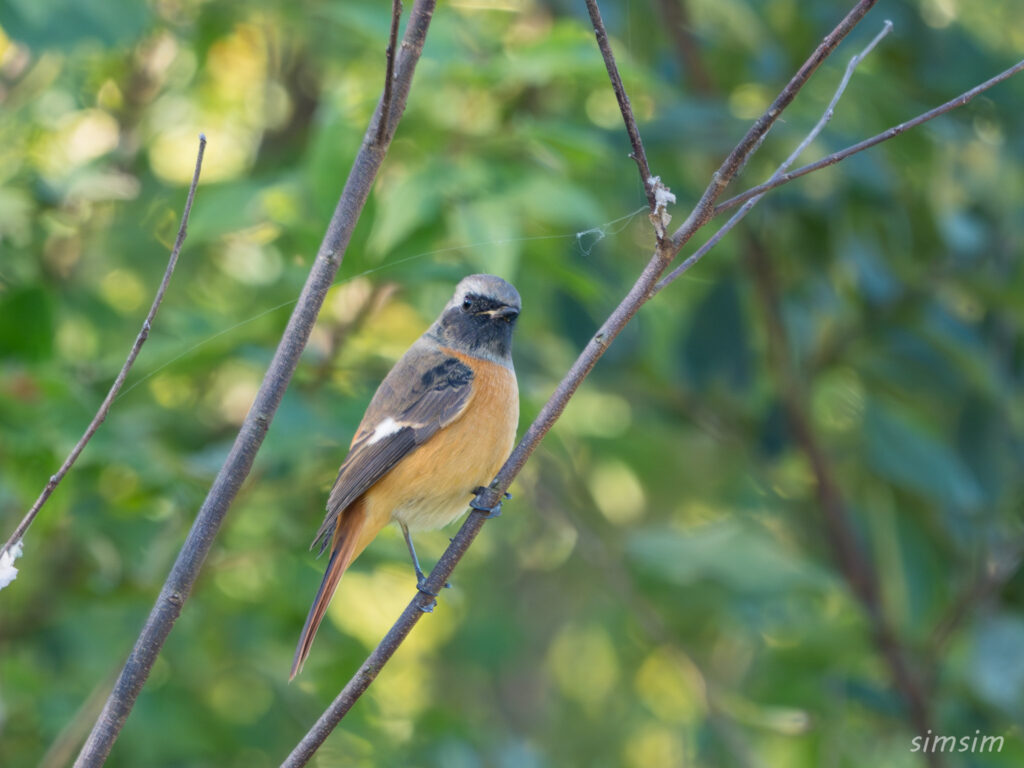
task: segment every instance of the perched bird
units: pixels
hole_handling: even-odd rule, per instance
[[[522,307],[517,289],[497,276],[478,274],[464,278],[434,324],[414,343],[383,380],[367,408],[329,496],[326,516],[311,547],[331,548],[326,571],[307,618],[294,656],[291,679],[301,670],[328,605],[345,570],[389,521],[399,523],[411,555],[421,591],[426,589],[409,531],[438,528],[458,519],[479,487],[489,484],[512,450],[518,421],[518,389],[510,352],[513,328]]]

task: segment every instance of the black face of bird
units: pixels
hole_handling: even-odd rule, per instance
[[[447,307],[440,319],[442,338],[455,349],[469,353],[504,361],[510,355],[512,332],[520,311],[518,306],[508,304],[494,297],[473,293],[465,293],[460,303]]]

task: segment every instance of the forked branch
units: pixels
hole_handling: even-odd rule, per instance
[[[831,100],[819,121],[771,176],[769,182],[781,177],[814,140],[832,119],[836,106],[844,93],[855,70],[864,59],[892,29],[892,23],[887,20],[882,29],[863,50],[851,57],[844,74]],[[751,197],[709,240],[665,277],[656,285],[655,292],[659,291],[693,267],[703,256],[718,244],[750,211],[763,197],[763,193]]]

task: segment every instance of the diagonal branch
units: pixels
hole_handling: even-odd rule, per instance
[[[877,0],[860,0],[855,7],[825,39],[769,108],[734,149],[716,174],[701,200],[680,229],[680,244],[658,248],[630,290],[588,343],[533,422],[491,484],[474,498],[475,507],[492,508],[500,502],[506,490],[564,410],[570,399],[618,334],[652,296],[658,279],[664,274],[681,245],[709,219],[714,202],[782,112],[808,80],[815,69],[864,16]],[[488,516],[473,509],[426,580],[422,592],[418,591],[393,626],[283,763],[281,768],[297,768],[306,765],[318,748],[369,686],[434,600],[424,592],[439,593],[468,548],[479,533]]]
[[[882,29],[863,50],[851,57],[844,74],[833,96],[819,121],[771,176],[769,181],[775,180],[785,173],[832,119],[836,106],[844,93],[855,70],[860,63],[892,29],[892,23],[887,20]],[[703,245],[658,283],[655,290],[659,291],[689,270],[714,247],[742,220],[763,197],[763,193],[752,197]]]
[[[1,557],[19,543],[45,503],[70,469],[109,413],[111,406],[150,333],[151,326],[161,305],[187,235],[187,225],[199,180],[206,144],[206,136],[200,133],[199,144],[193,177],[189,189],[179,228],[164,275],[147,315],[123,366],[94,417],[81,437],[56,473],[52,475],[41,493],[0,551]]]
[[[775,99],[766,112],[762,114],[718,169],[693,210],[671,238],[675,255],[713,215],[715,202],[759,146],[784,109],[789,105],[814,72],[873,6],[878,0],[860,0],[834,30],[825,37],[821,43]]]
[[[410,16],[397,65],[389,119],[386,125],[383,145],[375,142],[376,126],[383,123],[384,99],[378,104],[306,282],[260,388],[231,449],[197,515],[194,524],[102,712],[75,763],[76,768],[102,766],[147,679],[158,654],[190,594],[203,563],[226,514],[248,473],[299,361],[325,297],[337,273],[356,224],[381,165],[398,119],[403,113],[413,77],[435,7],[435,0],[416,0]]]
[[[810,173],[835,164],[851,156],[897,136],[907,131],[970,102],[974,97],[1024,70],[1024,59],[997,75],[937,107],[880,133],[819,160],[772,179],[765,183],[749,189],[715,206],[711,215],[716,216],[725,211],[736,207],[757,196]]]

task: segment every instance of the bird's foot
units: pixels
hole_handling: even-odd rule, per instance
[[[485,519],[492,519],[500,516],[502,504],[500,501],[492,507],[488,507],[481,504],[474,498],[469,505],[472,509],[479,511],[487,512]],[[480,486],[471,491],[475,496],[480,494],[487,490],[484,486]],[[512,499],[511,493],[506,492],[503,494],[505,499]]]
[[[439,596],[439,593],[429,590],[426,586],[426,578],[420,573],[417,583],[417,590],[422,593],[435,598]],[[442,588],[447,589],[451,589],[452,585],[447,581]]]

